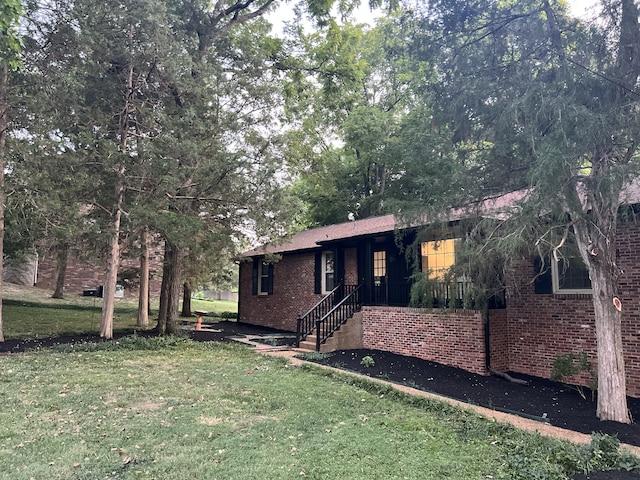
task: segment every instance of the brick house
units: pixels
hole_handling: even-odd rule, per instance
[[[58,268],[55,256],[46,253],[42,256],[34,255],[26,257],[22,262],[15,264],[6,262],[3,272],[3,281],[28,286],[34,286],[44,289],[55,290],[58,273]],[[67,264],[65,279],[65,294],[72,295],[82,295],[85,290],[90,289],[95,290],[104,283],[107,271],[105,264],[100,265],[97,261],[84,260],[70,254]],[[122,256],[119,271],[119,283],[125,287],[125,296],[136,298],[139,293],[139,259]],[[163,249],[157,248],[150,253],[150,267],[149,292],[151,297],[158,297],[160,293],[161,281],[161,271],[163,260]]]
[[[536,257],[518,259],[503,300],[493,302],[486,315],[478,310],[455,308],[465,287],[463,279],[438,295],[450,308],[413,308],[408,306],[414,265],[407,261],[404,248],[415,243],[416,231],[410,228],[401,229],[393,214],[302,231],[286,242],[245,252],[240,268],[238,321],[297,332],[301,340],[312,334],[321,350],[323,340],[317,338],[331,335],[341,322],[347,322],[340,330],[356,329],[347,344],[340,344],[339,348],[372,348],[425,359],[486,375],[489,368],[550,378],[555,357],[568,353],[586,353],[595,370],[596,354],[595,326],[590,286],[584,265],[572,261],[562,269],[552,262],[552,268],[540,276]],[[620,223],[618,230],[618,264],[625,273],[620,282],[620,299],[623,305],[623,339],[629,396],[640,397],[640,254],[640,224],[632,220]],[[435,230],[432,238],[420,239],[417,268],[436,279],[454,262],[457,242],[455,225],[463,218],[463,212],[454,212],[448,220],[448,228]],[[316,335],[315,322],[324,317],[322,328],[325,335]],[[512,200],[504,197],[490,208],[507,205]],[[571,382],[587,384],[590,379],[584,374]],[[334,308],[347,308],[342,318]]]
[[[75,258],[69,257],[65,279],[65,293],[81,295],[86,288],[94,289],[103,284],[105,280],[107,270],[105,264],[101,265]],[[58,269],[55,258],[50,255],[45,255],[37,261],[37,275],[35,285],[40,288],[54,290],[56,283]],[[133,259],[122,257],[119,272],[130,272],[135,283],[131,285],[127,282],[121,282],[125,288],[125,296],[134,298],[138,296],[139,276],[139,259]],[[155,253],[151,257],[149,291],[151,297],[158,297],[160,293],[162,260],[161,252]]]

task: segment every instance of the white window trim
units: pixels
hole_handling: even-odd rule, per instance
[[[321,286],[322,294],[326,294],[330,293],[333,289],[329,290],[327,289],[326,280],[326,273],[334,273],[334,288],[335,286],[335,258],[332,251],[322,251],[321,270]],[[327,255],[331,255],[333,258],[333,262],[334,268],[333,272],[327,272]]]
[[[562,261],[562,260],[555,261],[551,260],[552,284],[552,288],[553,294],[567,294],[571,295],[586,294],[593,294],[593,288],[585,289],[560,289],[559,268],[558,263]]]

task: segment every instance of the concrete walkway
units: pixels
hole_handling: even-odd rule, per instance
[[[249,337],[245,340],[240,342],[253,347],[259,353],[288,359],[291,364],[300,366],[305,363],[337,372],[350,375],[389,386],[399,391],[412,395],[439,400],[472,412],[478,413],[486,418],[502,423],[506,423],[520,429],[538,433],[544,436],[555,438],[578,444],[589,444],[592,436],[582,433],[564,429],[522,417],[467,403],[380,379],[366,376],[353,372],[302,360],[294,357],[307,351],[289,347],[275,347],[254,342]],[[640,447],[621,443],[622,448],[635,455],[640,457]]]

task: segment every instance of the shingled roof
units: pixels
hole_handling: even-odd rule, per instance
[[[337,240],[394,231],[396,227],[396,221],[393,214],[384,216],[368,218],[360,220],[310,229],[302,231],[296,234],[289,240],[279,244],[269,244],[244,253],[243,256],[248,257],[262,255],[266,253],[284,253],[296,251],[310,250],[319,247],[321,243]]]

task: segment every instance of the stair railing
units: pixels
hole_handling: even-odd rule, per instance
[[[317,320],[315,325],[316,333],[316,351],[320,352],[320,346],[337,330],[362,307],[361,293],[363,285],[346,285],[343,298],[330,310],[322,317]]]
[[[296,341],[296,346],[299,347],[300,342],[306,339],[307,335],[311,334],[316,326],[316,321],[326,315],[334,306],[336,299],[339,298],[342,292],[343,284],[339,284],[329,293],[303,315],[297,318]]]

